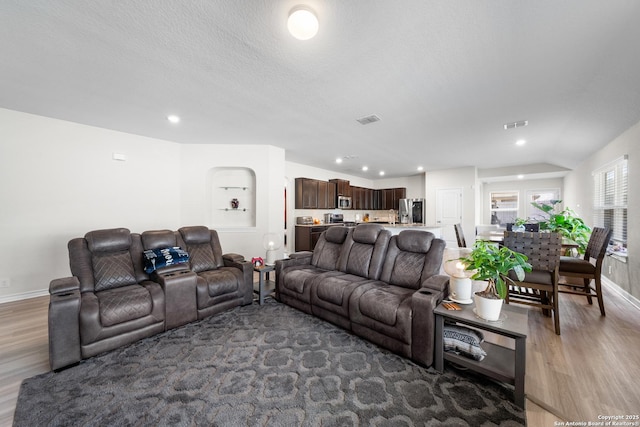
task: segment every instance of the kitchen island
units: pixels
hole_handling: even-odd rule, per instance
[[[394,235],[398,234],[404,230],[418,230],[427,231],[433,233],[437,238],[441,238],[442,234],[441,226],[417,223],[411,224],[401,224],[399,223],[391,224],[387,222],[377,221],[371,221],[370,223],[375,223],[381,225],[386,229],[387,229]],[[359,222],[362,223],[368,223],[366,222]]]

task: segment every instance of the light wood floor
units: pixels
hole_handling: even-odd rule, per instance
[[[551,319],[543,317],[537,309],[530,309],[529,318],[530,333],[527,342],[526,412],[529,427],[555,426],[557,422],[579,421],[596,422],[599,415],[634,415],[640,413],[640,389],[638,383],[640,376],[640,310],[612,291],[605,289],[606,317],[601,317],[597,305],[588,306],[585,298],[561,294],[560,305],[562,336],[555,336]],[[0,426],[11,425],[20,384],[23,379],[48,371],[47,314],[48,296],[0,305]]]

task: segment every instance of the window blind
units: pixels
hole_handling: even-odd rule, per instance
[[[594,222],[594,226],[604,227],[613,230],[612,239],[618,243],[626,246],[627,240],[627,218],[628,172],[627,157],[626,155],[593,172],[594,186],[594,198],[593,202]]]

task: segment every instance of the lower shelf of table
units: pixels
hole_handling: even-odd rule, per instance
[[[505,383],[511,384],[515,384],[515,351],[505,347],[483,341],[482,346],[487,354],[482,361],[476,361],[467,357],[448,352],[444,352],[444,360],[451,362]]]

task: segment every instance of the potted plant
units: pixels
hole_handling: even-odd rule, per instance
[[[514,282],[507,276],[512,269],[519,280],[523,280],[525,272],[531,271],[532,267],[527,261],[527,257],[504,246],[500,246],[486,241],[477,240],[470,255],[459,259],[466,265],[466,270],[474,270],[475,274],[471,278],[475,280],[486,280],[489,285],[482,291],[476,292],[474,296],[476,308],[476,314],[480,317],[487,320],[498,320],[503,301],[507,294],[507,281]]]
[[[566,208],[557,214],[555,211],[556,205],[562,200],[554,200],[548,203],[541,203],[531,202],[533,206],[541,210],[548,215],[547,219],[539,221],[540,231],[558,232],[563,236],[574,241],[578,244],[578,253],[584,254],[591,234],[591,228],[587,226],[583,220],[573,210]]]
[[[524,232],[525,230],[525,226],[523,226],[527,223],[527,219],[519,218],[520,217],[516,218],[512,227],[512,231],[517,232]]]

